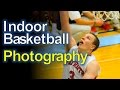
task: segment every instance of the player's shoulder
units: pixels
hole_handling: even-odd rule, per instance
[[[72,49],[78,49],[78,47],[79,46],[75,45],[70,48]]]
[[[93,55],[88,56],[89,59],[96,60],[96,57],[92,54]]]
[[[100,67],[99,63],[98,62],[96,59],[96,58],[93,54],[90,56],[88,56],[88,64],[95,67]]]
[[[90,62],[92,63],[90,64],[96,65],[94,66],[99,66],[99,65],[98,61],[94,60]]]
[[[77,45],[75,45],[71,47],[69,51],[70,52],[74,51],[78,51],[78,49]]]
[[[100,70],[100,66],[97,60],[92,60],[89,64],[89,66],[97,69],[98,70]]]
[[[87,64],[91,62],[92,62],[96,61],[96,57],[93,55],[89,55],[91,56],[87,56]]]

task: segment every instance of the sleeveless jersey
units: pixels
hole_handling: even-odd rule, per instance
[[[92,61],[95,60],[95,59],[94,55],[90,55],[92,56],[87,56],[86,60],[84,64],[81,64],[80,61],[76,60],[75,61],[71,61],[64,65],[63,70],[63,79],[82,79],[83,76],[86,70],[87,65]],[[70,49],[69,53],[72,53],[74,51],[78,53],[78,49],[77,45],[75,46],[74,46]]]

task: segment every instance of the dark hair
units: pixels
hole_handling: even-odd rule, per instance
[[[92,34],[95,38],[95,39],[93,43],[96,47],[92,50],[95,51],[99,46],[100,42],[98,38],[94,33],[89,33]]]

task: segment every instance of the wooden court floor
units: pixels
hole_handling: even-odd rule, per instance
[[[93,53],[96,57],[96,58],[100,65],[101,69],[100,76],[99,74],[98,79],[120,79],[120,44],[116,44],[116,45],[107,46],[103,47],[101,47],[96,51]],[[39,78],[48,79],[61,79],[62,77],[62,73],[63,67],[62,63],[55,62],[49,65],[43,65],[37,64],[33,66],[33,78],[34,78],[41,79]],[[110,32],[99,34],[98,37],[102,37],[110,35],[113,35],[120,34],[120,32],[118,32],[112,31],[114,32]]]

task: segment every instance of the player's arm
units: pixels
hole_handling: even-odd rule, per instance
[[[96,79],[100,70],[99,64],[95,61],[91,61],[93,62],[90,62],[86,68],[86,71],[83,77],[83,79]]]
[[[93,19],[89,20],[90,19],[86,20],[88,19],[79,18],[77,19],[75,19],[76,24],[83,25],[98,26],[102,26],[103,25],[103,21],[101,19],[95,20],[91,20]]]
[[[95,22],[94,20],[91,20],[80,18],[76,19],[75,20],[76,24],[83,25],[89,25],[93,26]]]
[[[83,13],[82,11],[83,15],[91,19],[95,19],[94,14],[92,12],[88,11],[83,11]]]
[[[70,38],[69,42],[70,41],[68,45],[66,45],[67,49],[67,51],[69,51],[71,47],[72,48],[75,44],[76,46],[76,42],[74,38],[72,37],[71,30],[69,23],[69,16],[68,11],[60,11],[60,15],[61,27],[62,31],[68,33],[69,35],[69,40]]]

